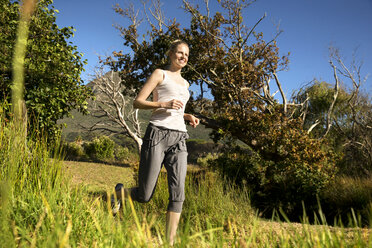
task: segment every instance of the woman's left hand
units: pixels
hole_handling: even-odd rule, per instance
[[[189,122],[190,125],[194,128],[199,125],[200,121],[199,119],[194,116],[190,114],[185,114],[184,119]]]

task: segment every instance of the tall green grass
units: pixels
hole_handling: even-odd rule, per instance
[[[85,187],[71,187],[69,181],[64,177],[58,158],[51,159],[51,154],[43,141],[29,141],[23,145],[14,143],[17,134],[10,123],[2,119],[0,135],[1,157],[1,214],[0,247],[168,247],[164,240],[165,218],[165,210],[168,198],[166,176],[162,174],[159,179],[158,187],[153,200],[148,204],[142,204],[126,201],[118,216],[111,216],[109,203],[104,199],[108,197],[91,196]],[[316,227],[305,224],[296,224],[264,221],[255,216],[254,211],[250,206],[247,191],[236,188],[228,184],[216,174],[208,173],[190,174],[187,179],[187,194],[179,230],[176,247],[369,247],[372,243],[367,229],[353,229],[331,228],[325,225]]]
[[[336,221],[341,221],[343,224],[352,226],[354,225],[353,212],[358,216],[360,225],[367,226],[372,223],[372,177],[361,178],[342,176],[338,176],[334,182],[330,184],[328,188],[322,192],[321,200],[324,211],[329,216],[334,218],[336,215]]]
[[[109,199],[111,191],[102,196],[92,195],[84,186],[72,187],[61,166],[58,153],[52,152],[45,141],[36,138],[23,142],[19,142],[20,131],[0,113],[0,247],[135,247],[169,247],[165,241],[165,214],[168,198],[166,174],[160,175],[157,189],[153,200],[147,204],[140,204],[126,200],[119,214],[115,217],[111,215]],[[228,183],[216,174],[204,171],[190,174],[187,178],[186,187],[186,199],[180,224],[176,247],[370,247],[372,243],[369,229],[351,228],[332,228],[325,225],[313,226],[306,224],[297,224],[264,221],[257,217],[250,205],[248,191],[237,188]],[[318,224],[325,224],[321,218]]]
[[[0,247],[136,247],[168,247],[164,239],[165,207],[167,203],[167,184],[164,174],[159,180],[157,193],[151,203],[143,206],[129,200],[125,202],[119,215],[115,217],[111,215],[109,199],[111,192],[107,192],[106,201],[103,197],[91,196],[85,187],[71,187],[68,180],[64,175],[58,156],[50,151],[58,151],[58,148],[49,147],[46,142],[35,137],[27,140],[19,122],[15,124],[6,118],[0,106]],[[188,176],[187,187],[187,195],[176,247],[370,247],[372,243],[369,230],[357,229],[348,230],[342,229],[333,230],[325,225],[314,230],[305,224],[300,227],[286,223],[264,222],[255,216],[250,206],[247,191],[235,188],[214,174],[208,173]],[[21,119],[19,105],[22,100],[23,78],[23,62],[27,33],[27,20],[19,31],[24,33],[18,36],[18,44],[21,40],[20,52],[15,54],[15,61],[20,61],[14,72],[16,82],[14,88],[18,90],[13,100],[17,122]]]

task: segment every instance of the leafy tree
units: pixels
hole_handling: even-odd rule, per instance
[[[330,106],[332,103],[335,90],[333,85],[324,81],[320,82],[316,80],[295,92],[292,97],[294,102],[298,103],[306,101],[306,111],[296,113],[296,115],[303,114],[303,125],[304,129],[309,131],[313,137],[320,138],[324,136],[327,128],[327,116]],[[330,131],[331,132],[328,138],[337,140],[337,136],[333,127],[335,126],[336,122],[343,125],[348,125],[346,122],[348,121],[346,117],[349,111],[348,106],[348,100],[350,96],[345,86],[341,86],[337,96],[332,114],[332,127]]]
[[[264,16],[250,29],[243,24],[242,9],[249,6],[251,2],[246,1],[242,4],[237,1],[220,1],[223,8],[228,13],[227,17],[217,12],[212,18],[208,15],[203,15],[198,9],[191,6],[188,1],[184,1],[184,9],[191,14],[190,28],[181,29],[179,24],[174,20],[167,23],[161,11],[155,14],[158,26],[150,22],[151,30],[143,41],[138,40],[139,35],[137,29],[140,22],[136,18],[136,12],[133,7],[124,10],[118,6],[114,10],[133,21],[132,25],[119,28],[124,39],[124,44],[134,52],[126,55],[121,52],[114,52],[112,56],[102,59],[103,63],[107,65],[114,71],[118,71],[125,86],[124,94],[134,96],[154,69],[160,67],[165,67],[167,61],[164,55],[172,41],[180,38],[188,42],[191,48],[189,65],[184,75],[192,84],[199,85],[200,89],[199,95],[194,95],[191,102],[189,111],[196,113],[206,125],[216,129],[218,133],[227,133],[234,136],[251,145],[252,137],[258,137],[254,134],[244,137],[240,128],[257,117],[259,119],[267,113],[273,113],[282,108],[269,93],[268,86],[272,73],[284,68],[288,62],[287,56],[279,57],[275,39],[267,42],[263,39],[263,34],[255,32],[255,27],[266,17]],[[213,101],[204,97],[206,90],[213,96]],[[237,126],[230,124],[233,119],[241,123]],[[257,116],[252,118],[252,114]]]
[[[294,149],[280,161],[271,160],[261,156],[256,152],[250,149],[243,149],[239,147],[233,147],[228,153],[224,153],[216,159],[210,160],[211,168],[217,168],[225,176],[238,185],[245,185],[250,191],[251,200],[253,205],[262,211],[265,216],[270,218],[274,210],[282,209],[290,219],[296,219],[303,214],[303,202],[305,204],[307,211],[315,211],[318,206],[316,199],[316,195],[322,192],[325,188],[333,179],[332,167],[328,166],[334,163],[332,153],[325,151],[319,151],[319,143],[315,140],[309,141],[308,136],[293,131],[277,140],[286,140],[286,144],[280,144],[280,148],[277,152],[281,154],[287,153],[287,148]],[[290,143],[294,138],[299,144],[302,140],[302,146],[298,144],[292,146]],[[314,148],[317,152],[312,151]]]
[[[302,114],[304,128],[311,132],[312,136],[318,139],[327,139],[342,158],[339,165],[343,172],[348,174],[369,176],[372,172],[372,102],[369,95],[361,91],[361,87],[368,78],[361,75],[361,64],[357,64],[354,53],[351,65],[347,66],[341,57],[337,49],[331,47],[330,61],[334,71],[336,86],[339,84],[339,87],[332,87],[329,83],[316,81],[295,93],[294,97],[294,102],[303,102],[306,98],[306,110]],[[333,111],[328,111],[332,105]],[[343,85],[339,82],[343,79]]]
[[[91,96],[90,90],[83,85],[80,76],[85,61],[82,61],[82,54],[77,51],[77,47],[68,42],[68,39],[73,36],[73,27],[67,27],[59,28],[56,24],[56,14],[58,11],[52,6],[53,0],[39,0],[34,15],[31,17],[25,62],[25,94],[24,98],[26,102],[29,117],[33,129],[41,130],[50,137],[54,137],[60,134],[60,126],[56,124],[58,120],[69,114],[70,110],[78,109],[86,113],[87,98]],[[1,99],[9,102],[10,94],[10,88],[12,80],[11,63],[13,54],[16,35],[16,31],[19,20],[19,11],[20,5],[19,1],[0,0],[0,90],[0,95]]]
[[[288,61],[288,56],[280,56],[275,40],[280,31],[272,40],[266,41],[261,33],[256,31],[257,26],[266,17],[265,15],[249,28],[244,22],[242,11],[255,1],[242,1],[224,0],[218,1],[223,12],[217,12],[212,16],[206,0],[205,13],[197,6],[192,6],[189,1],[184,0],[184,10],[191,15],[190,26],[182,29],[176,20],[167,20],[157,5],[151,11],[154,15],[153,20],[147,15],[150,27],[143,40],[139,40],[138,26],[140,22],[133,6],[125,9],[116,6],[115,11],[133,21],[128,27],[119,27],[126,47],[131,49],[131,53],[116,52],[101,61],[113,70],[119,72],[124,86],[123,93],[134,96],[146,79],[155,68],[165,66],[167,62],[164,56],[171,42],[176,39],[186,40],[190,47],[189,63],[183,75],[192,85],[198,86],[200,90],[192,95],[188,109],[200,118],[203,124],[214,129],[214,138],[235,137],[249,146],[257,160],[242,164],[233,153],[227,154],[228,166],[223,169],[224,174],[234,179],[237,171],[243,166],[249,171],[249,166],[253,163],[260,167],[254,172],[244,173],[239,182],[246,180],[253,184],[259,183],[248,176],[249,173],[255,174],[259,178],[265,179],[265,183],[256,186],[266,189],[265,194],[277,192],[280,187],[286,184],[287,196],[296,195],[312,198],[333,179],[335,155],[324,140],[312,139],[303,128],[301,118],[294,116],[297,109],[302,109],[303,103],[288,102],[277,76],[277,72],[286,68]],[[282,103],[278,102],[270,92],[270,79],[273,79],[282,95]],[[292,197],[282,199],[290,201]]]
[[[184,0],[184,8],[191,16],[190,27],[181,29],[180,24],[173,20],[167,20],[157,6],[153,9],[159,11],[154,14],[157,25],[148,19],[151,30],[144,35],[145,39],[139,41],[138,27],[140,23],[133,6],[123,9],[117,5],[115,11],[131,20],[132,24],[127,27],[118,27],[124,39],[124,45],[133,51],[130,53],[116,52],[101,61],[112,69],[119,72],[125,86],[124,93],[133,97],[153,70],[158,67],[164,67],[167,62],[164,56],[172,40],[181,38],[190,44],[190,58],[188,67],[184,74],[191,84],[200,86],[200,90],[192,97],[189,111],[196,113],[207,126],[215,129],[215,138],[225,135],[231,135],[238,138],[261,154],[266,143],[272,143],[268,130],[291,125],[294,105],[289,105],[285,96],[282,91],[283,105],[274,99],[270,92],[270,79],[274,78],[277,85],[281,90],[281,86],[276,74],[280,70],[285,69],[288,62],[288,56],[279,56],[279,49],[276,45],[275,38],[280,32],[270,41],[264,41],[263,34],[256,31],[256,27],[264,19],[265,15],[251,27],[246,26],[243,21],[242,11],[254,1],[236,1],[230,0],[218,1],[225,12],[217,12],[212,17],[206,0],[206,14],[202,13],[198,7],[193,7],[189,2]],[[205,97],[206,92],[213,96],[209,99]]]

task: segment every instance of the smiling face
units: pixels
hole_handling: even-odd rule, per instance
[[[189,48],[186,44],[182,43],[175,47],[175,49],[171,50],[169,54],[170,62],[171,66],[174,66],[178,68],[182,68],[187,65],[189,53]]]

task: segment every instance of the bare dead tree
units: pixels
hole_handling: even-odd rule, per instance
[[[287,98],[282,88],[281,84],[279,80],[276,72],[274,72],[273,75],[277,85],[282,97],[283,105],[283,113],[286,114],[287,114]]]
[[[352,88],[347,103],[349,109],[351,113],[349,117],[349,125],[341,125],[341,123],[337,123],[337,119],[333,119],[337,131],[346,138],[344,145],[345,148],[350,150],[354,149],[364,157],[365,164],[361,162],[357,164],[363,172],[368,175],[372,167],[372,102],[368,95],[366,96],[362,96],[360,90],[361,86],[365,84],[368,78],[368,75],[362,77],[361,72],[362,62],[357,63],[356,53],[354,52],[351,64],[347,66],[342,58],[338,49],[331,47],[330,50],[330,58],[331,64],[334,70],[334,76],[337,83],[338,79],[338,74],[351,82]]]
[[[131,23],[130,28],[132,32],[130,32],[131,39],[135,45],[135,51],[140,45],[138,41],[138,35],[137,30],[138,26],[142,23],[142,19],[138,17],[139,13],[138,9],[136,12],[134,5],[131,2],[125,9],[121,8],[119,4],[115,4],[114,11],[119,14],[129,19]],[[114,24],[115,28],[119,30],[124,37],[127,33],[128,34],[123,27],[117,24]]]
[[[332,60],[330,60],[330,63],[332,67],[334,72],[335,84],[333,99],[333,100],[328,110],[326,118],[326,130],[323,136],[324,137],[328,134],[332,125],[332,115],[335,103],[336,103],[339,92],[339,81],[337,73],[337,69]]]
[[[147,4],[148,0],[146,1],[142,0],[143,9],[146,16],[146,18],[151,27],[155,28],[155,26],[151,20],[152,19],[154,19],[156,23],[157,22],[158,29],[161,33],[163,31],[163,27],[164,25],[167,29],[170,26],[166,23],[170,21],[165,17],[165,16],[162,9],[162,4],[160,0],[151,0],[151,3],[149,8]],[[146,12],[149,11],[150,15]]]
[[[138,150],[140,151],[142,143],[141,134],[141,124],[138,117],[138,109],[134,109],[132,103],[132,99],[126,97],[122,94],[125,84],[118,75],[118,74],[112,71],[104,74],[103,69],[96,70],[96,79],[92,81],[93,91],[95,93],[96,99],[92,104],[92,115],[100,119],[99,121],[90,127],[90,130],[105,131],[111,133],[120,133],[126,135],[136,142]]]
[[[333,119],[334,112],[334,108],[339,95],[340,87],[340,83],[339,78],[337,74],[337,68],[332,59],[331,58],[329,62],[334,72],[334,78],[335,80],[332,101],[325,115],[325,130],[322,135],[318,139],[324,139],[328,134],[332,127],[334,123],[334,117]],[[306,93],[306,97],[300,102],[295,104],[291,103],[287,103],[287,105],[292,105],[297,107],[294,111],[298,111],[299,115],[302,119],[304,125],[306,118],[308,114],[308,108],[310,100],[308,93]],[[318,118],[313,122],[307,130],[307,133],[311,133],[318,125],[323,122]],[[299,96],[305,93],[300,89],[292,98],[292,102],[294,98],[295,99],[300,99]],[[285,95],[284,97],[281,89],[282,96],[285,100]],[[284,100],[284,105],[286,105],[285,102]]]

